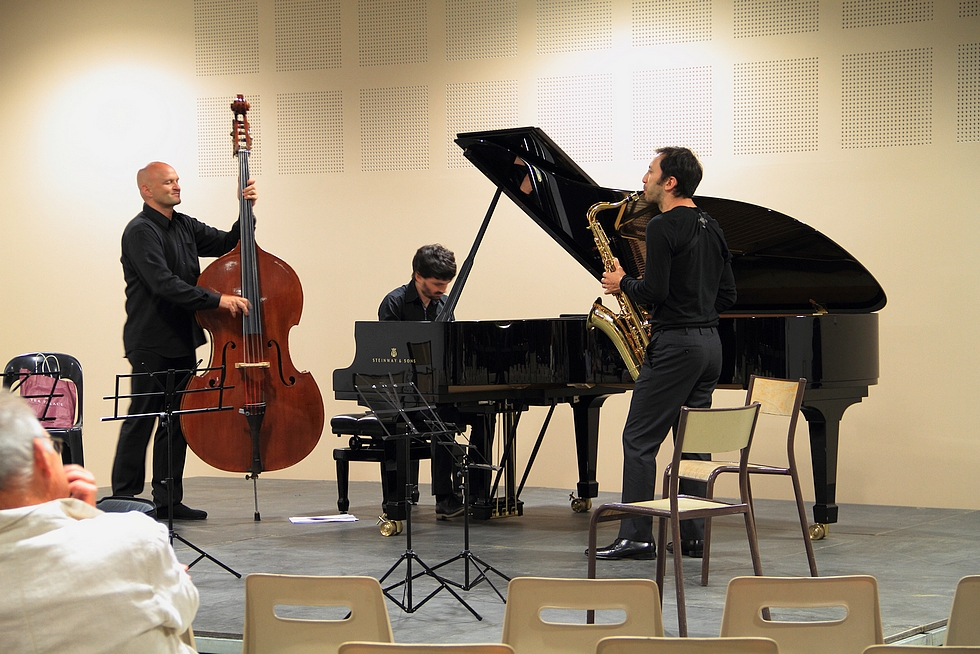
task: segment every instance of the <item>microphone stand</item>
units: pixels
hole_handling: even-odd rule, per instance
[[[233,407],[223,405],[223,391],[230,388],[224,384],[224,365],[214,368],[174,370],[116,375],[115,394],[102,399],[114,401],[113,415],[101,419],[105,421],[120,420],[128,418],[158,418],[167,435],[168,469],[168,476],[166,480],[168,500],[168,529],[170,545],[177,540],[196,552],[199,556],[187,566],[189,569],[202,560],[206,558],[240,579],[242,575],[178,534],[174,526],[173,512],[174,506],[173,488],[174,484],[173,465],[173,418],[177,415],[229,410]],[[177,375],[181,375],[179,387],[183,388],[190,376],[202,372],[210,372],[221,370],[221,384],[213,388],[203,389],[199,392],[209,392],[218,391],[217,406],[186,410],[174,410],[175,400],[188,391],[178,390]],[[138,414],[119,414],[119,400],[127,398],[131,399],[137,397],[163,397],[163,411]],[[162,390],[158,392],[138,394],[120,394],[120,379],[149,376]],[[164,381],[159,380],[165,375]]]

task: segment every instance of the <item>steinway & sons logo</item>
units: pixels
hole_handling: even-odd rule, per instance
[[[383,364],[387,363],[400,364],[414,364],[416,359],[410,358],[399,358],[397,348],[395,347],[390,347],[390,357],[375,357],[371,359],[372,363],[379,363]]]

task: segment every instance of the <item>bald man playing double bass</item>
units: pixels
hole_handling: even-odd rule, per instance
[[[158,414],[165,410],[161,375],[155,379],[143,373],[164,373],[169,370],[193,370],[196,366],[196,348],[207,341],[193,314],[198,311],[219,309],[235,316],[249,313],[249,300],[235,295],[220,294],[196,285],[201,272],[199,256],[218,257],[232,250],[239,241],[239,225],[237,221],[227,233],[174,210],[181,201],[179,179],[173,167],[163,162],[152,162],[137,172],[137,185],[144,204],[141,212],[128,223],[123,234],[121,260],[126,287],[126,321],[123,333],[125,355],[132,367],[132,394],[150,394],[132,399],[127,415]],[[172,420],[170,438],[163,422],[157,426],[153,449],[152,498],[157,507],[157,517],[165,520],[169,515],[168,490],[169,460],[172,456],[173,519],[204,520],[208,513],[183,505],[182,477],[187,447],[178,420]],[[112,471],[112,492],[118,496],[138,496],[144,489],[146,451],[157,416],[125,418],[120,431]],[[254,204],[257,199],[255,181],[249,180],[241,195]],[[176,391],[182,390],[188,381],[187,375],[178,375]]]

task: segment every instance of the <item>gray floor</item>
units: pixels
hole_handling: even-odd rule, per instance
[[[351,486],[351,513],[360,518],[356,523],[301,525],[289,524],[289,516],[336,514],[335,482],[259,479],[259,499],[262,521],[254,523],[251,481],[204,477],[186,480],[185,502],[210,512],[206,523],[176,523],[176,533],[243,575],[255,572],[327,575],[383,576],[406,550],[406,536],[381,537],[376,524],[381,496],[380,483],[354,482]],[[885,638],[947,617],[955,584],[961,576],[980,573],[980,511],[844,505],[829,537],[815,543],[820,575],[872,574],[878,581]],[[471,523],[470,551],[509,576],[585,577],[588,514],[572,514],[564,490],[531,488],[523,493],[524,516]],[[412,614],[388,603],[395,642],[499,642],[505,606],[489,586],[482,584],[460,595],[484,618],[479,621],[444,590]],[[727,581],[734,576],[752,574],[741,518],[715,520],[710,586],[698,585],[699,561],[686,558],[684,567],[690,636],[718,636]],[[199,634],[223,634],[241,638],[244,610],[244,582],[205,559],[190,569],[202,599],[193,630]],[[767,575],[806,576],[806,560],[792,502],[762,500],[756,506],[764,571]],[[432,500],[424,486],[413,524],[413,549],[426,564],[434,565],[459,553],[463,546],[463,520],[435,521]],[[655,577],[655,562],[600,562],[599,577]],[[673,581],[665,583],[663,615],[667,635],[677,635]],[[433,586],[418,579],[411,598],[417,605]],[[615,524],[607,522],[600,533],[600,545],[615,537]],[[194,552],[176,541],[178,557],[187,564],[195,558]],[[462,580],[462,562],[444,568],[446,576]],[[404,578],[404,566],[395,572],[388,582]],[[491,574],[491,578],[506,594],[506,582]],[[599,501],[616,501],[616,494],[602,493]]]

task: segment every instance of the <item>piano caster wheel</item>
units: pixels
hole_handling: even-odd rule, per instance
[[[570,505],[573,512],[578,513],[584,513],[589,511],[592,507],[592,503],[591,498],[577,498],[571,493],[569,498],[571,502]]]
[[[816,523],[809,526],[809,531],[810,539],[815,541],[817,540],[821,540],[829,534],[829,524]]]
[[[378,518],[379,531],[383,537],[388,537],[402,533],[403,528],[402,521],[398,520],[389,520],[384,514]]]

